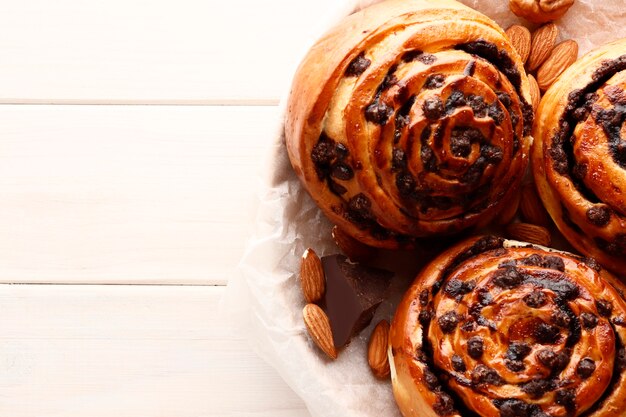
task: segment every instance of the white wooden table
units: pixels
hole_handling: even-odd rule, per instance
[[[92,417],[308,416],[302,402],[241,338],[236,338],[216,314],[225,283],[233,276],[251,226],[251,204],[257,184],[260,155],[272,135],[278,114],[276,106],[302,49],[339,0],[230,0],[219,3],[215,0],[0,0],[0,415],[15,417],[87,416]]]

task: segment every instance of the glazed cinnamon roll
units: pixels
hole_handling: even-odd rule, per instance
[[[531,108],[528,82],[520,58],[501,29],[487,17],[452,0],[387,0],[350,16],[327,34],[310,50],[296,74],[289,101],[285,129],[288,151],[294,169],[313,198],[332,222],[360,241],[379,247],[398,247],[417,237],[453,233],[474,226],[482,226],[491,220],[508,197],[515,192],[527,164],[533,113]]]
[[[443,253],[421,272],[399,305],[391,326],[389,351],[394,394],[404,417],[462,416],[505,417],[589,416],[597,417],[621,416],[626,413],[626,304],[623,294],[624,286],[594,260],[492,236],[471,238]]]
[[[539,193],[551,216],[562,233],[573,246],[582,253],[597,259],[606,267],[622,275],[626,269],[626,38],[604,46],[587,54],[562,74],[542,98],[534,131],[535,145],[533,152],[533,171]]]

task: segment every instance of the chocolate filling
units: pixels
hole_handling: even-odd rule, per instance
[[[351,77],[355,77],[361,75],[371,64],[371,60],[364,57],[364,52],[361,52],[358,56],[351,61],[346,70],[345,75]]]

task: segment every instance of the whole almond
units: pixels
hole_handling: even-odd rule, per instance
[[[313,249],[309,248],[304,253],[302,257],[300,273],[301,285],[304,296],[308,303],[316,303],[320,301],[324,294],[325,290],[325,276],[321,260],[320,259]]]
[[[537,81],[539,88],[543,91],[547,90],[554,82],[561,73],[576,61],[578,54],[578,45],[576,41],[569,39],[555,46],[550,55],[537,71]]]
[[[521,196],[520,192],[515,192],[508,201],[504,203],[504,207],[502,209],[498,214],[495,219],[496,224],[500,225],[504,225],[508,224],[512,222],[518,210],[519,205]]]
[[[529,82],[531,99],[531,103],[534,111],[537,112],[541,98],[541,93],[538,85],[536,80],[534,76],[530,74],[528,74],[528,78]]]
[[[527,222],[533,224],[545,227],[549,227],[550,223],[550,218],[541,201],[533,184],[526,184],[522,187],[521,194],[520,211],[523,219]]]
[[[549,231],[544,227],[532,224],[524,223],[511,223],[506,227],[506,231],[509,237],[516,240],[532,243],[544,246],[549,246],[551,242],[551,236]]]
[[[374,375],[380,379],[386,379],[390,374],[390,366],[387,352],[388,348],[388,342],[390,326],[386,320],[381,320],[374,329],[370,337],[368,348],[368,363]]]
[[[303,318],[309,334],[315,343],[326,355],[332,359],[337,359],[337,352],[334,343],[329,320],[325,312],[318,306],[314,304],[307,304],[303,310]]]
[[[529,71],[534,71],[548,58],[556,42],[558,34],[558,27],[553,23],[549,23],[542,26],[533,33],[532,37],[530,53],[528,58],[527,65]]]
[[[350,260],[359,262],[371,259],[376,253],[375,249],[360,242],[345,232],[337,226],[334,226],[331,233],[335,242],[340,249]]]
[[[513,46],[516,50],[520,56],[522,62],[526,63],[527,60],[530,53],[531,43],[531,36],[530,32],[526,27],[519,25],[513,25],[506,30],[506,34],[510,41]]]

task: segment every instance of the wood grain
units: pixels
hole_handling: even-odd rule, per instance
[[[288,87],[287,83],[295,66],[311,41],[325,27],[325,20],[339,4],[334,0],[303,1],[285,0],[258,1],[254,0],[231,0],[220,2],[213,0],[111,0],[98,2],[77,0],[21,0],[17,2],[0,2],[0,49],[2,53],[0,103],[84,103],[255,104],[275,104]]]
[[[0,412],[13,417],[59,417],[63,416],[118,417],[149,417],[166,416],[189,417],[260,416],[303,417],[308,415],[301,401],[269,366],[256,356],[244,341],[234,336],[218,312],[218,303],[224,287],[120,286],[0,285]]]
[[[277,107],[114,106],[0,106],[0,282],[77,283],[225,284],[234,273],[250,231],[254,213],[256,192],[265,148],[271,143],[277,119]]]

